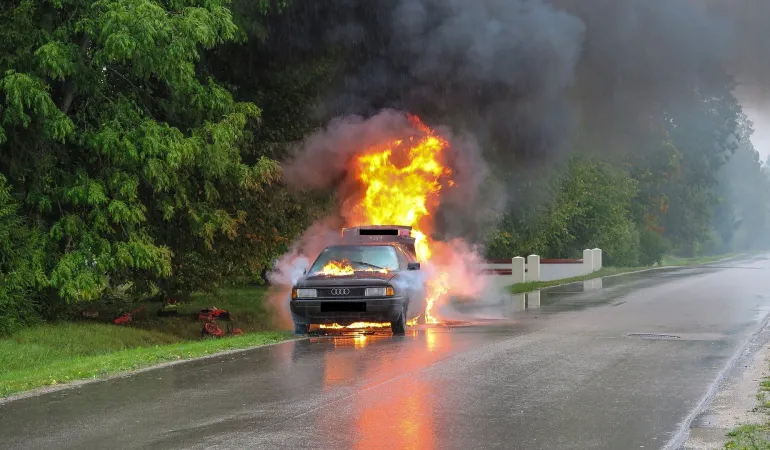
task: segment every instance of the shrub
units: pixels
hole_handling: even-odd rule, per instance
[[[652,265],[656,263],[660,264],[663,256],[667,252],[669,248],[668,244],[662,236],[654,231],[647,229],[643,229],[640,233],[640,252],[639,263],[642,265]]]

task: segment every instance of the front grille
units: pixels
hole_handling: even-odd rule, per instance
[[[318,289],[318,297],[325,298],[337,298],[341,299],[348,298],[361,298],[365,296],[365,288],[357,287],[356,288],[350,287],[337,287],[333,288],[326,288]]]

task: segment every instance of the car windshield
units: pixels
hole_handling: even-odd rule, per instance
[[[319,256],[310,269],[311,273],[319,272],[330,262],[340,263],[345,261],[351,265],[354,270],[359,271],[385,269],[391,271],[398,270],[398,260],[396,252],[394,248],[390,246],[336,246],[325,249]]]

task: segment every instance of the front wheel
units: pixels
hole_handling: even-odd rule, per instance
[[[404,335],[406,331],[406,309],[402,308],[401,312],[396,320],[391,322],[392,331],[394,335]]]

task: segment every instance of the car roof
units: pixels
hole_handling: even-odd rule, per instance
[[[393,247],[398,246],[403,247],[404,245],[400,243],[396,242],[362,242],[358,243],[351,243],[339,244],[331,245],[326,247],[327,249],[332,248],[357,247],[382,246],[389,246]]]
[[[327,246],[325,249],[340,248],[365,247],[382,247],[386,246],[398,249],[406,254],[411,255],[411,258],[416,258],[416,255],[411,246],[404,244],[405,243],[390,241],[392,242],[371,242],[349,243],[339,244]]]

